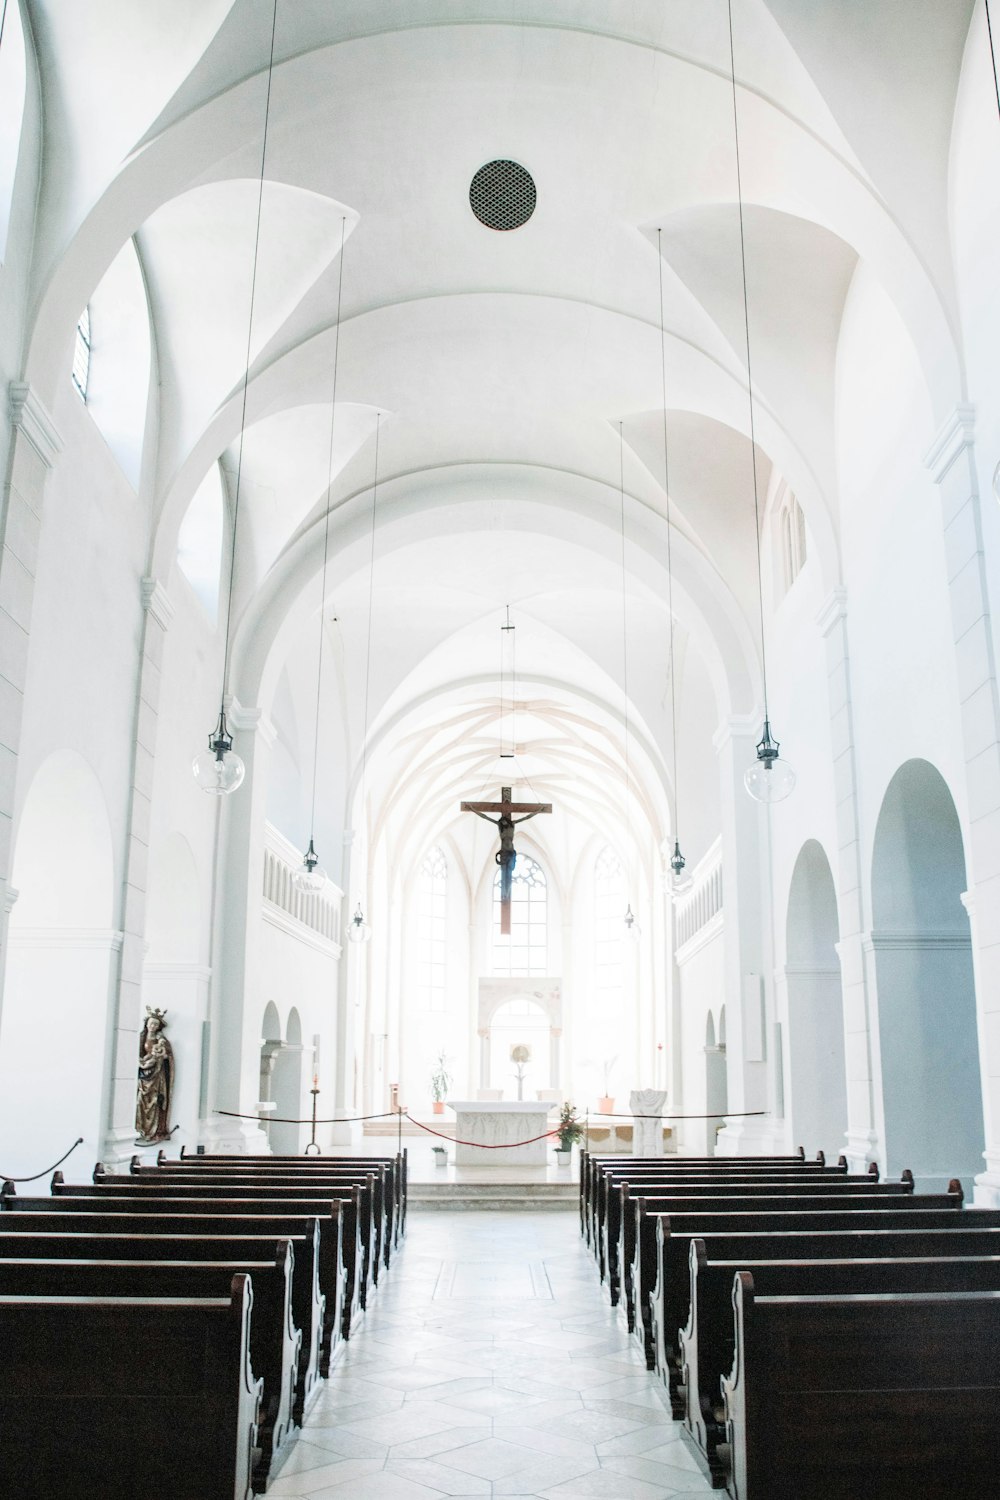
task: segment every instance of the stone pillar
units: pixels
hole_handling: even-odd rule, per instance
[[[12,382],[9,388],[9,411],[12,428],[11,446],[3,499],[0,539],[0,896],[10,880],[17,759],[19,752],[33,594],[46,480],[63,444],[48,413],[30,386]],[[0,976],[6,963],[6,943],[0,956]]]
[[[351,946],[349,939],[353,909],[347,908],[347,921],[341,920],[341,953],[338,965],[338,982],[336,1028],[336,1053],[334,1065],[334,1115],[343,1120],[353,1115],[355,1101],[354,1070],[356,1053],[355,1040],[359,1030],[356,1026],[355,966],[350,955]],[[360,1127],[345,1123],[329,1126],[329,1138],[332,1145],[351,1145],[360,1139]],[[351,851],[354,840],[354,830],[346,829],[342,836],[344,850],[342,876],[345,891],[352,887]]]
[[[214,939],[209,1114],[201,1123],[200,1135],[209,1152],[248,1154],[268,1152],[268,1137],[256,1118],[260,1068],[260,998],[257,988],[264,864],[264,831],[268,764],[275,737],[274,728],[261,710],[226,702],[227,720],[236,737],[234,746],[246,764],[245,780],[239,789],[222,800],[218,855],[217,908],[214,914]],[[244,1120],[217,1114],[223,1109],[252,1117]]]
[[[946,566],[956,663],[966,775],[969,837],[965,853],[972,920],[972,937],[984,1115],[986,1171],[976,1179],[975,1202],[984,1206],[1000,1206],[1000,704],[981,509],[974,454],[974,407],[959,404],[944,423],[924,460],[940,490]]]
[[[115,1006],[107,1128],[102,1148],[102,1159],[111,1168],[127,1163],[135,1152],[134,1122],[138,1045],[143,1016],[143,969],[145,953],[145,909],[151,805],[161,675],[165,638],[175,610],[163,586],[156,578],[143,578],[140,592],[144,611],[136,704],[122,918],[123,936]]]
[[[874,1080],[878,1038],[874,1017],[874,987],[864,943],[868,926],[863,908],[863,862],[860,842],[856,753],[853,720],[846,589],[835,587],[817,615],[817,624],[825,642],[835,791],[838,852],[836,872],[840,937],[836,947],[840,959],[844,1018],[848,1121],[845,1150],[850,1173],[862,1173],[879,1152],[881,1133],[878,1127]]]
[[[714,741],[719,760],[721,781],[722,866],[725,873],[725,990],[727,1025],[728,1105],[733,1114],[718,1136],[718,1154],[768,1154],[777,1148],[768,1092],[766,963],[764,936],[770,891],[764,888],[762,838],[766,809],[748,795],[742,777],[753,760],[761,721],[756,717],[731,717],[718,729]],[[747,1119],[745,1114],[759,1111],[767,1112]]]

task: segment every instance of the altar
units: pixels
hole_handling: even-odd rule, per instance
[[[556,1136],[550,1136],[527,1145],[505,1144],[527,1141],[544,1133],[548,1127],[547,1116],[552,1104],[545,1101],[448,1101],[456,1116],[455,1165],[486,1167],[513,1164],[524,1166],[547,1166],[549,1152],[556,1145]],[[483,1150],[481,1146],[497,1146],[501,1149]],[[477,1143],[462,1146],[459,1141]]]

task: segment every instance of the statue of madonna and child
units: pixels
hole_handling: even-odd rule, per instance
[[[171,1045],[164,1035],[165,1011],[146,1006],[146,1018],[139,1039],[139,1060],[135,1124],[137,1145],[154,1145],[169,1139],[172,1132],[169,1120],[174,1079],[174,1059]]]

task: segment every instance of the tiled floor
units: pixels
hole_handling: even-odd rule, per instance
[[[441,1496],[600,1497],[604,1500],[692,1500],[712,1493],[687,1452],[635,1348],[614,1319],[579,1236],[576,1213],[410,1213],[405,1246],[374,1306],[336,1368],[268,1494],[327,1500],[431,1500]]]

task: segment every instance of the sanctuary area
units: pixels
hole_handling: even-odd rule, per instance
[[[1000,169],[999,0],[0,0],[0,1183],[0,1344],[37,1350],[0,1422],[21,1433],[22,1500],[74,1473],[78,1500],[133,1500],[135,1482],[97,1460],[84,1408],[49,1421],[51,1362],[75,1355],[63,1382],[97,1378],[87,1348],[144,1352],[108,1374],[103,1452],[116,1454],[143,1399],[175,1401],[162,1421],[172,1500],[203,1500],[210,1422],[231,1424],[222,1491],[303,1494],[310,1418],[343,1464],[313,1492],[398,1500],[446,1494],[683,1495],[726,1484],[735,1500],[831,1500],[811,1488],[851,1449],[855,1417],[828,1423],[823,1394],[864,1370],[883,1433],[837,1481],[850,1500],[990,1491],[988,1418],[962,1406],[963,1380],[992,1399],[993,1214],[1000,1213]],[[514,1409],[551,1468],[491,1445],[450,1469],[431,1439],[478,1418],[477,1443],[516,1443],[501,1417]],[[922,1260],[947,1271],[763,1271],[814,1260]],[[368,1401],[403,1424],[341,1433],[340,1408]],[[117,1332],[67,1333],[79,1299],[107,1306]],[[552,1404],[532,1419],[518,1314]],[[767,1361],[785,1346],[853,1350],[842,1365]],[[934,1420],[910,1443],[901,1389]],[[35,1464],[31,1434],[47,1427],[68,1445]],[[181,1234],[216,1270],[177,1271]],[[415,1376],[441,1339],[436,1397]],[[110,1258],[128,1272],[37,1267]],[[243,1376],[199,1385],[212,1362]]]

